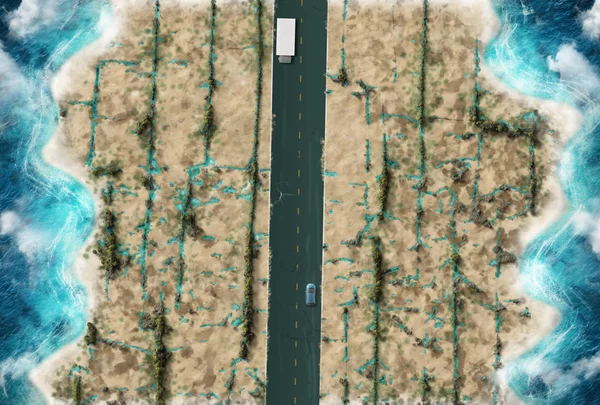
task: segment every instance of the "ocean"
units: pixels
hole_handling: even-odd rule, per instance
[[[600,220],[600,145],[599,110],[596,103],[600,100],[600,1],[596,4],[591,0],[494,0],[493,5],[502,25],[500,32],[485,52],[485,63],[508,85],[530,96],[566,102],[583,113],[583,127],[568,141],[558,166],[560,183],[569,202],[569,211],[528,246],[520,264],[522,282],[528,295],[551,305],[560,311],[562,318],[558,327],[526,354],[506,365],[504,372],[511,388],[524,402],[534,404],[600,404]]]
[[[50,92],[52,77],[70,56],[98,37],[110,14],[110,3],[100,0],[0,0],[0,309],[0,404],[43,404],[44,400],[27,379],[28,372],[36,365],[81,334],[85,327],[87,308],[85,291],[73,273],[74,260],[92,231],[95,214],[92,195],[73,178],[42,161],[41,151],[55,130],[58,122],[58,108]],[[600,92],[600,1],[588,0],[492,0],[502,24],[500,32],[484,53],[484,63],[508,85],[530,96],[561,101],[578,109],[584,116],[584,125],[568,143],[559,163],[560,182],[571,207],[559,220],[529,245],[521,262],[521,277],[526,293],[555,307],[561,312],[562,319],[558,327],[524,355],[505,365],[503,372],[511,388],[524,402],[532,404],[600,404],[600,132],[598,128]]]
[[[80,183],[43,161],[41,151],[55,130],[58,120],[58,108],[52,97],[50,89],[52,76],[68,58],[98,37],[103,14],[110,13],[110,5],[97,0],[33,0],[13,1],[0,0],[0,285],[0,404],[12,405],[39,404],[46,403],[28,380],[27,374],[34,366],[83,333],[87,314],[87,299],[83,288],[73,273],[73,265],[77,254],[92,231],[95,214],[92,196]]]

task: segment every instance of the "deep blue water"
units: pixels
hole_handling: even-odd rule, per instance
[[[10,12],[17,8],[20,2],[0,0],[0,186],[0,383],[0,404],[33,404],[44,403],[39,394],[28,381],[27,374],[32,367],[83,332],[87,310],[85,292],[73,274],[72,268],[76,254],[91,232],[95,214],[91,196],[82,185],[44,162],[41,157],[42,148],[56,129],[58,110],[49,91],[52,76],[71,55],[97,37],[96,27],[101,15],[109,7],[100,0],[40,0],[27,2],[40,8],[29,8],[31,18],[23,15],[9,28]]]
[[[22,19],[20,25],[9,30],[7,13],[17,8],[20,1],[0,0],[0,226],[0,383],[0,404],[36,404],[44,402],[27,380],[27,373],[33,366],[83,332],[87,308],[85,293],[72,273],[75,256],[92,229],[94,212],[91,196],[80,184],[42,161],[41,150],[56,128],[58,110],[49,92],[51,77],[68,58],[99,35],[97,26],[101,13],[110,13],[104,0],[38,0],[28,2],[56,10],[51,14],[38,13],[36,18]],[[600,95],[600,40],[588,37],[582,30],[582,13],[592,8],[593,0],[493,0],[502,24],[501,34],[486,51],[484,60],[506,83],[529,95],[564,101],[578,108],[585,116],[584,126],[568,144],[560,164],[560,179],[571,206],[567,214],[529,246],[520,266],[527,293],[558,308],[563,315],[558,328],[525,355],[505,366],[511,388],[530,404],[600,404],[600,266],[596,252],[600,252],[600,135],[595,127],[598,123],[596,102]]]
[[[529,246],[521,263],[521,271],[526,291],[530,295],[558,308],[562,316],[559,326],[539,344],[522,357],[509,364],[506,369],[511,389],[529,404],[600,404],[600,231],[598,199],[600,195],[600,136],[597,101],[600,97],[599,77],[600,73],[600,40],[592,37],[582,30],[586,11],[592,8],[594,0],[495,0],[494,4],[503,26],[500,34],[486,52],[485,61],[508,84],[525,93],[542,98],[565,101],[580,110],[584,117],[584,126],[568,143],[559,164],[560,181],[570,203],[569,212]]]

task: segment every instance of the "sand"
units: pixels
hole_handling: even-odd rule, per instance
[[[329,2],[328,39],[328,72],[332,80],[345,63],[350,84],[347,88],[328,79],[325,161],[325,245],[323,275],[323,341],[321,347],[322,404],[341,403],[346,378],[350,403],[381,401],[449,403],[468,400],[477,403],[508,403],[505,383],[499,377],[502,365],[534,344],[557,324],[557,311],[525,296],[519,284],[518,261],[495,266],[498,239],[502,250],[518,260],[527,244],[563,211],[566,202],[556,182],[555,164],[563,143],[577,129],[578,115],[564,106],[525,98],[501,85],[480,61],[480,71],[475,75],[475,48],[482,55],[498,24],[488,2],[463,2],[431,1],[429,5],[425,93],[426,116],[433,118],[424,125],[425,169],[422,177],[420,169],[418,111],[423,2],[413,1],[383,2],[347,2],[345,19],[343,1]],[[535,215],[529,209],[530,142],[525,138],[509,139],[506,134],[481,136],[469,120],[476,80],[484,91],[480,107],[490,120],[504,119],[511,127],[528,125],[522,114],[537,110],[540,116],[535,147],[535,166],[539,182]],[[383,298],[380,302],[379,340],[371,333],[376,317],[374,304],[369,299],[373,286],[372,237],[380,236],[384,271]],[[384,220],[378,220],[378,177],[382,172],[384,138],[386,143],[390,184]],[[472,209],[478,205],[490,227],[474,223]],[[461,182],[452,180],[452,172],[460,172],[461,164],[469,166]],[[369,95],[369,109],[359,80],[375,88]],[[363,232],[362,246],[347,246],[359,232]],[[458,324],[456,338],[451,327],[455,301]],[[452,259],[453,247],[460,255],[456,274]],[[496,195],[475,205],[474,194],[478,196]],[[475,132],[470,139],[455,136]],[[453,280],[459,280],[453,300]],[[358,293],[358,303],[353,303],[354,291]],[[455,376],[457,399],[453,396]],[[348,322],[345,334],[345,308]],[[497,341],[501,342],[496,356]]]
[[[212,100],[216,127],[210,143],[208,166],[204,166],[206,153],[201,130],[206,103],[209,53],[210,2],[166,2],[161,5],[155,129],[157,168],[153,173],[156,188],[149,221],[147,206],[149,194],[142,181],[148,174],[147,143],[133,132],[150,108],[153,35],[154,1],[113,1],[115,22],[102,38],[70,59],[55,80],[54,97],[66,113],[54,138],[45,151],[45,158],[87,185],[93,195],[98,216],[96,227],[76,265],[76,272],[87,288],[90,312],[88,320],[96,326],[100,341],[88,347],[81,339],[52,356],[30,375],[51,403],[70,403],[72,380],[82,376],[82,397],[96,402],[121,401],[128,403],[154,403],[153,366],[154,335],[144,322],[144,314],[152,314],[158,303],[164,302],[167,323],[173,330],[163,339],[170,356],[164,381],[169,403],[214,403],[227,400],[255,403],[263,402],[266,360],[268,256],[270,108],[270,57],[264,57],[261,121],[257,159],[260,172],[256,204],[253,321],[255,337],[246,360],[239,359],[241,310],[244,292],[244,242],[250,218],[251,187],[248,166],[252,157],[257,61],[254,47],[256,20],[253,6],[247,2],[218,2],[215,23],[215,77],[217,83]],[[116,216],[115,232],[121,259],[132,258],[109,280],[92,250],[98,250],[98,241],[107,239],[102,213],[107,206]],[[192,185],[189,213],[196,215],[197,234],[187,232],[181,244],[181,210],[189,181]],[[115,161],[123,170],[116,178],[91,176],[90,167],[103,167]],[[90,162],[94,85],[100,64],[94,152]],[[272,2],[264,2],[264,32],[272,32]],[[177,279],[180,256],[185,262],[183,279]],[[265,55],[271,55],[271,34],[265,38]],[[105,200],[112,181],[113,202]],[[233,386],[225,387],[234,374]],[[145,254],[143,240],[146,232],[147,241]]]
[[[347,88],[328,80],[325,156],[325,202],[321,371],[321,404],[341,404],[347,379],[349,404],[378,401],[386,403],[453,402],[453,379],[456,366],[458,398],[476,403],[512,403],[500,366],[532,345],[557,324],[556,311],[525,296],[519,283],[518,262],[495,266],[498,237],[503,251],[520,258],[526,245],[559,216],[566,204],[556,179],[555,164],[563,144],[581,122],[578,114],[555,103],[527,99],[508,89],[482,65],[475,76],[475,47],[482,53],[498,26],[488,1],[430,1],[425,101],[427,117],[435,117],[424,125],[425,171],[421,177],[420,130],[416,125],[423,7],[419,0],[378,2],[348,2],[345,21],[342,1],[329,1],[328,74],[335,76],[343,61],[351,83]],[[114,1],[115,22],[98,42],[79,53],[61,69],[53,90],[60,107],[67,110],[44,157],[89,187],[100,219],[74,269],[88,290],[90,315],[102,341],[88,347],[82,338],[52,356],[30,375],[52,404],[70,403],[73,376],[82,376],[82,397],[100,403],[119,400],[129,404],[154,403],[152,364],[153,332],[143,327],[144,314],[151,314],[160,300],[165,303],[167,324],[175,330],[163,340],[170,354],[166,378],[168,403],[262,403],[266,370],[270,132],[270,57],[265,58],[258,160],[260,170],[255,225],[254,339],[247,361],[238,362],[244,279],[244,240],[250,216],[248,164],[252,156],[256,59],[252,48],[255,22],[249,2],[217,3],[215,50],[216,89],[213,100],[216,129],[210,145],[208,169],[202,166],[206,156],[201,130],[206,105],[210,3],[185,1],[164,3],[161,8],[156,121],[156,163],[163,169],[153,177],[156,183],[146,254],[142,250],[148,192],[142,184],[149,158],[144,143],[132,132],[150,108],[153,2],[144,0]],[[91,177],[89,169],[92,107],[98,62],[111,60],[100,69],[93,168],[117,161],[124,171],[113,181],[116,192],[110,207],[116,216],[116,233],[121,252],[133,259],[109,282],[93,251],[105,236],[102,215],[108,177]],[[486,134],[463,139],[454,136],[476,131],[468,121],[476,79],[485,91],[480,104],[487,117],[518,125],[527,123],[517,115],[537,109],[540,117],[535,148],[535,165],[540,181],[535,216],[528,209],[530,146],[527,139]],[[375,306],[369,299],[373,286],[373,238],[380,237],[384,276],[377,342],[371,331],[375,321]],[[179,243],[181,207],[185,200],[188,181],[192,181],[192,208],[200,233]],[[378,219],[378,176],[382,173],[385,138],[390,184],[384,219]],[[491,221],[489,228],[473,222],[475,179],[479,196],[497,191],[497,196],[479,204],[483,216]],[[265,3],[265,55],[271,55],[272,1]],[[456,182],[450,177],[462,167],[447,161],[460,158],[469,165],[462,181]],[[177,278],[180,256],[186,263],[181,285]],[[357,81],[375,87],[367,99]],[[451,259],[454,247],[461,254],[456,269]],[[455,338],[451,324],[454,312],[459,324]],[[361,246],[347,246],[361,232]],[[498,358],[494,353],[497,339],[502,342]],[[461,279],[453,298],[453,281]],[[226,386],[235,373],[233,388]]]

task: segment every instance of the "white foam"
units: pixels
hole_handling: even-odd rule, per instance
[[[596,200],[594,211],[590,212],[581,207],[575,212],[572,218],[575,233],[578,235],[582,235],[586,237],[592,249],[600,260],[600,223],[599,219],[600,211],[600,204]]]
[[[9,33],[18,38],[24,38],[37,32],[45,26],[50,26],[56,22],[57,14],[56,10],[59,4],[58,0],[23,0],[18,8],[8,14]]]
[[[15,211],[5,211],[0,214],[0,235],[5,235],[12,236],[16,240],[19,250],[25,255],[27,259],[31,260],[35,255],[43,246],[45,238],[42,232],[32,228],[30,224],[22,219]]]
[[[15,92],[23,89],[23,88],[27,83],[18,66],[8,53],[6,53],[3,49],[2,43],[0,41],[0,99],[11,99]]]
[[[9,358],[0,363],[0,387],[3,391],[6,398],[6,380],[9,376],[13,379],[17,379],[23,376],[30,371],[37,361],[37,357],[34,353],[28,352],[17,358]]]
[[[587,11],[582,14],[582,24],[583,32],[587,34],[590,38],[595,39],[600,39],[600,1],[596,0],[594,4],[591,9]]]
[[[587,59],[584,55],[577,51],[575,44],[564,44],[559,49],[555,57],[548,57],[547,61],[549,69],[559,73],[561,82],[561,86],[566,92],[570,93],[575,100],[588,106],[593,106],[600,93],[600,80],[597,70]]]

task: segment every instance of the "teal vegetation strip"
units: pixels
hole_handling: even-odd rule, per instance
[[[149,299],[146,288],[147,282],[147,256],[148,236],[150,231],[152,218],[152,209],[156,195],[155,190],[154,175],[160,173],[155,156],[156,152],[155,145],[156,141],[155,136],[155,124],[157,93],[157,85],[159,54],[160,10],[160,2],[157,0],[155,6],[155,10],[153,26],[153,38],[154,44],[152,54],[152,84],[151,91],[150,108],[145,120],[149,119],[150,123],[144,125],[149,126],[148,130],[147,145],[147,160],[148,166],[146,167],[147,177],[148,198],[146,202],[146,212],[143,227],[141,251],[140,250],[141,272],[141,280],[144,300],[148,301]],[[138,130],[138,136],[142,135]],[[138,128],[142,125],[142,124],[138,124]]]
[[[74,104],[86,105],[91,107],[91,118],[90,141],[88,155],[86,161],[86,166],[91,167],[95,156],[95,138],[97,127],[97,123],[99,119],[98,114],[98,106],[100,89],[101,75],[101,69],[109,64],[117,64],[127,66],[137,66],[141,63],[137,62],[115,60],[102,60],[97,64],[92,100],[91,102],[71,102]]]
[[[216,15],[217,9],[216,4],[216,0],[211,0],[210,28],[209,43],[209,50],[208,69],[209,73],[207,86],[208,88],[208,94],[206,100],[204,115],[204,120],[201,133],[204,137],[205,155],[205,161],[208,161],[210,144],[215,130],[213,102],[213,94],[217,84],[215,78],[215,67],[214,63],[216,58],[214,47],[215,37]]]
[[[244,280],[244,299],[242,305],[242,335],[240,345],[239,357],[243,359],[247,359],[249,346],[251,342],[253,334],[252,330],[253,320],[253,285],[254,277],[253,273],[254,257],[253,246],[254,238],[254,222],[256,214],[256,198],[259,181],[258,176],[259,172],[258,165],[258,152],[260,129],[260,120],[262,93],[263,67],[264,47],[262,19],[263,21],[263,5],[262,0],[254,0],[251,4],[253,5],[256,17],[256,45],[255,49],[256,55],[257,71],[255,95],[255,107],[254,128],[253,132],[254,138],[253,150],[251,159],[249,163],[250,184],[252,190],[250,204],[250,216],[248,229],[246,234],[244,259],[245,257]]]

